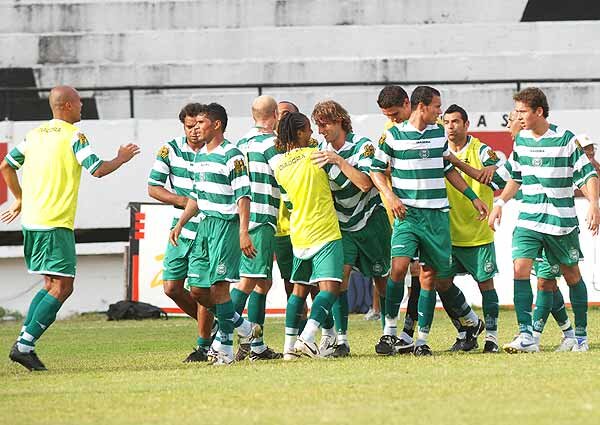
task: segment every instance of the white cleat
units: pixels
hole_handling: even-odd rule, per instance
[[[573,352],[585,352],[589,351],[589,346],[587,340],[583,340],[583,341],[577,343],[573,346],[572,351]]]
[[[214,366],[226,366],[230,365],[234,363],[234,359],[226,354],[222,352],[218,352],[216,356],[215,361],[211,364]]]
[[[527,353],[540,352],[539,347],[532,338],[529,340],[525,340],[521,335],[516,338],[503,346],[503,350],[507,353],[512,354],[523,353]]]
[[[560,344],[556,349],[555,352],[564,352],[575,351],[573,350],[577,343],[577,339],[574,337],[563,337]]]
[[[289,351],[283,353],[283,360],[286,361],[292,361],[297,360],[300,358],[300,354],[295,351]]]
[[[336,345],[336,337],[333,335],[322,335],[319,346],[320,357],[331,357],[335,351]]]
[[[295,342],[294,347],[294,351],[300,356],[305,356],[311,358],[315,358],[320,356],[319,347],[314,342],[310,342],[306,341],[299,337],[297,341]]]

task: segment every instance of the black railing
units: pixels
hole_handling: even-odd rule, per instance
[[[403,81],[329,82],[283,83],[226,84],[175,85],[147,85],[76,87],[79,92],[126,91],[129,95],[129,106],[130,118],[135,118],[135,91],[177,90],[255,89],[258,95],[263,94],[264,89],[277,88],[302,88],[366,86],[382,86],[394,84],[409,86],[425,84],[435,86],[458,85],[490,85],[511,84],[515,86],[515,90],[519,91],[523,84],[572,83],[600,83],[600,78],[557,78],[553,79],[527,79],[485,80],[464,80],[452,81],[448,80],[438,81]],[[20,94],[25,94],[49,92],[52,88],[26,87],[0,87],[0,105],[4,105],[4,117],[0,116],[0,119],[10,119],[11,106]]]

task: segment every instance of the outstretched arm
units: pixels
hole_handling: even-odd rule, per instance
[[[11,222],[21,213],[22,192],[18,177],[15,169],[11,167],[5,159],[0,164],[0,173],[4,179],[8,188],[14,197],[14,201],[8,209],[0,214],[0,221],[7,223],[7,224]]]
[[[102,164],[94,171],[92,175],[99,178],[109,174],[113,172],[119,168],[125,163],[132,159],[136,155],[140,152],[140,148],[134,144],[130,143],[125,145],[120,146],[118,150],[117,155],[114,159],[107,161],[102,162]]]

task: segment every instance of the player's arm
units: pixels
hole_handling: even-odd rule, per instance
[[[479,213],[479,220],[484,220],[488,216],[489,210],[486,204],[478,198],[474,191],[470,188],[462,177],[455,168],[452,167],[446,171],[445,176],[449,183],[453,186],[471,201],[474,207]]]
[[[0,164],[0,172],[10,192],[11,192],[15,199],[8,209],[0,214],[0,221],[9,224],[20,214],[22,203],[22,191],[16,171],[4,158]]]
[[[102,161],[101,163],[92,174],[95,177],[99,178],[109,174],[115,171],[119,168],[124,164],[132,159],[136,155],[140,153],[140,148],[134,144],[130,143],[125,145],[121,145],[118,150],[116,157],[111,160],[106,161]]]
[[[249,235],[250,207],[252,192],[251,194],[250,182],[245,161],[243,156],[240,151],[226,162],[229,169],[229,181],[233,190],[237,205],[240,222],[239,230],[240,244],[240,248],[243,254],[249,258],[254,258],[257,252]]]
[[[495,202],[492,210],[489,216],[488,221],[490,227],[494,232],[496,226],[501,224],[502,213],[502,209],[507,202],[512,199],[516,195],[519,190],[521,183],[511,178],[507,183],[501,194]]]
[[[164,187],[152,185],[148,184],[148,195],[153,198],[163,203],[171,205],[182,208],[185,208],[188,200],[188,198],[184,196],[175,194]]]
[[[582,188],[582,192],[585,187],[586,196],[590,203],[586,219],[589,229],[595,237],[598,233],[600,222],[600,209],[598,203],[599,194],[598,189],[598,177],[595,176],[588,179],[584,186]]]
[[[246,257],[250,258],[254,258],[257,252],[255,248],[252,243],[249,233],[250,204],[250,199],[248,196],[244,196],[239,198],[237,202],[239,216],[240,218],[240,226],[239,230],[240,240],[240,248]]]
[[[444,159],[450,162],[456,168],[464,173],[468,176],[476,180],[480,180],[482,174],[482,170],[475,169],[475,168],[457,158],[453,153],[449,152],[448,156],[444,156]]]
[[[345,176],[356,186],[363,192],[368,192],[373,187],[373,183],[368,175],[354,167],[338,154],[331,151],[318,151],[311,155],[313,162],[321,168],[328,164],[336,165]]]
[[[171,231],[169,237],[169,241],[173,246],[177,246],[177,241],[182,229],[187,222],[199,212],[198,204],[197,203],[197,199],[187,198],[187,202],[183,211],[177,223]]]
[[[370,174],[372,180],[374,184],[385,199],[387,204],[390,208],[396,218],[403,219],[406,213],[406,208],[399,198],[394,194],[392,189],[388,185],[388,179],[384,171],[372,170]]]

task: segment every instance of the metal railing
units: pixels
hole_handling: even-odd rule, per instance
[[[462,85],[496,85],[507,84],[515,86],[515,90],[519,91],[524,84],[573,83],[600,83],[600,78],[555,78],[553,79],[503,79],[481,80],[460,80],[454,81],[450,80],[428,81],[380,81],[316,82],[294,83],[264,83],[242,84],[206,84],[184,85],[133,85],[115,86],[75,87],[80,92],[124,91],[128,92],[130,118],[135,118],[135,91],[195,90],[244,89],[255,89],[258,95],[262,95],[265,89],[280,88],[303,88],[380,86],[393,85],[410,86],[426,84],[433,86]],[[0,119],[8,119],[10,112],[11,101],[16,99],[20,94],[43,93],[48,92],[53,88],[27,87],[0,87],[0,105],[4,104],[5,117],[0,117]]]

